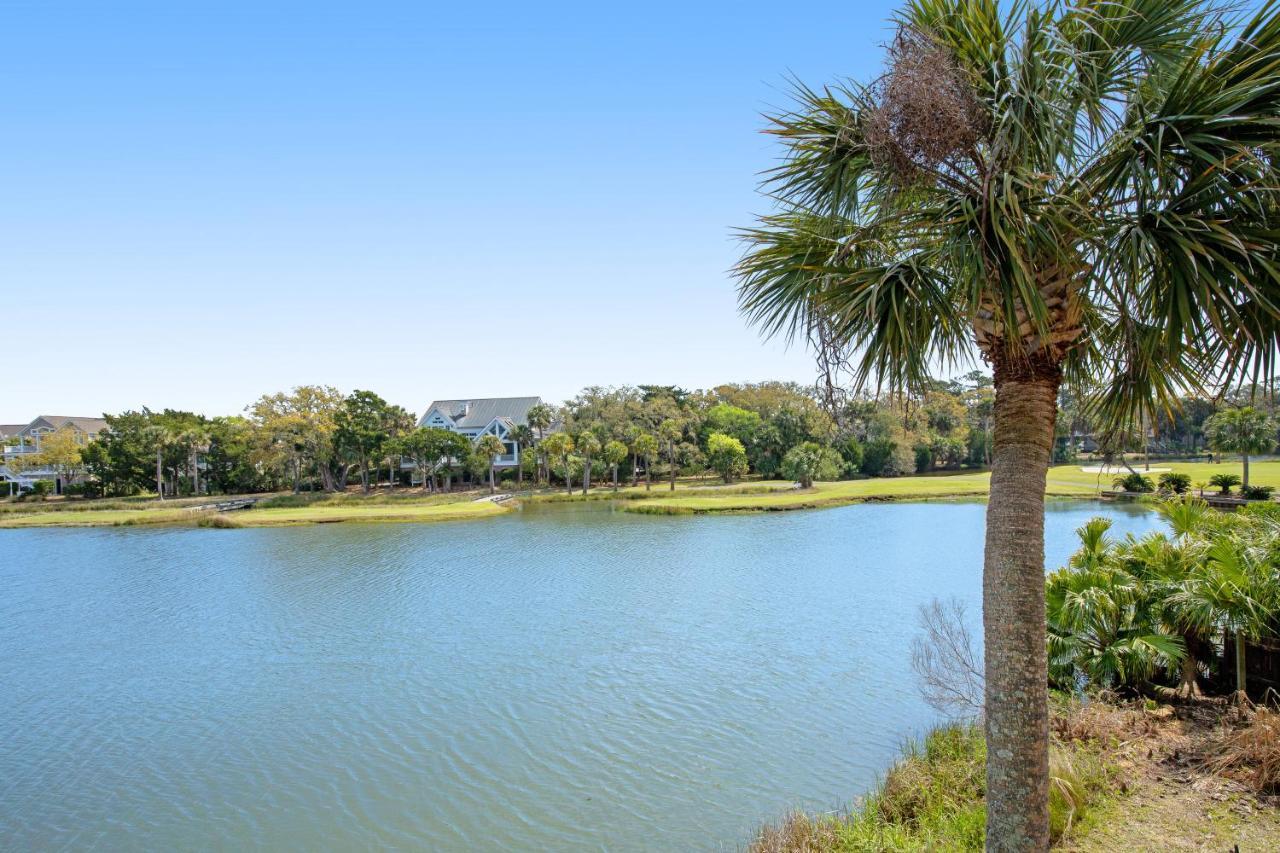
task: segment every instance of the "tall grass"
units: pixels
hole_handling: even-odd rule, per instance
[[[795,811],[777,825],[763,827],[749,846],[750,853],[820,853],[824,851],[982,851],[985,839],[985,741],[979,724],[954,724],[933,729],[921,742],[913,742],[879,785],[854,809],[842,815],[811,816]],[[1055,839],[1068,831],[1109,785],[1109,773],[1098,753],[1079,746],[1055,745],[1051,755],[1051,825]]]

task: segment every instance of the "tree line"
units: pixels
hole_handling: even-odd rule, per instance
[[[536,404],[508,438],[519,449],[520,465],[498,468],[497,461],[508,450],[495,435],[472,440],[449,430],[419,426],[412,412],[364,389],[345,394],[331,386],[307,385],[259,397],[240,414],[211,416],[181,410],[144,408],[103,415],[108,427],[92,442],[79,445],[71,434],[45,436],[41,452],[25,459],[28,467],[54,467],[74,494],[122,496],[151,492],[163,497],[279,491],[340,491],[357,481],[366,492],[379,484],[406,485],[411,481],[428,490],[451,490],[456,483],[579,487],[664,482],[671,488],[680,476],[713,476],[729,483],[746,476],[789,478],[807,487],[817,480],[899,475],[985,464],[990,453],[991,379],[976,371],[958,380],[937,382],[916,395],[889,397],[854,396],[831,407],[812,388],[785,382],[723,385],[693,392],[674,386],[589,387],[562,405]]]
[[[820,481],[985,467],[991,460],[994,399],[991,378],[979,370],[951,380],[931,380],[916,392],[893,395],[846,395],[833,402],[814,388],[786,382],[727,384],[693,392],[674,386],[589,387],[560,406],[537,404],[509,438],[519,450],[519,466],[497,466],[507,449],[495,435],[472,439],[444,429],[418,426],[414,414],[366,389],[345,394],[330,386],[308,385],[260,397],[237,415],[209,417],[186,411],[138,409],[104,416],[109,427],[93,442],[82,446],[69,431],[44,437],[41,452],[25,458],[21,465],[53,469],[74,494],[122,496],[151,492],[163,497],[279,491],[342,491],[355,481],[367,492],[377,485],[421,485],[425,491],[451,491],[459,481],[520,489],[529,486],[591,489],[592,484],[652,486],[656,477],[673,489],[677,477],[714,476],[728,483],[747,476],[790,479],[807,488]],[[1249,456],[1270,451],[1276,443],[1277,420],[1271,415],[1272,397],[1247,387],[1213,400],[1189,396],[1147,436],[1163,435],[1161,447],[1190,451],[1209,449]],[[1071,408],[1077,396],[1064,390],[1057,454],[1061,462],[1075,459],[1080,435],[1094,435],[1088,416]],[[1120,444],[1100,432],[1099,455],[1144,448],[1136,433]]]

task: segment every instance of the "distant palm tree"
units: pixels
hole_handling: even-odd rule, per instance
[[[785,160],[769,173],[764,191],[778,209],[744,234],[750,248],[738,268],[741,309],[767,332],[805,336],[819,324],[853,349],[855,378],[899,388],[924,386],[932,369],[980,354],[994,370],[994,443],[984,562],[988,850],[1044,850],[1049,841],[1043,506],[1059,388],[1065,375],[1098,386],[1097,413],[1102,424],[1129,426],[1185,393],[1230,380],[1246,369],[1270,376],[1280,341],[1280,269],[1275,260],[1280,221],[1274,190],[1280,183],[1280,18],[1271,2],[1239,20],[1233,3],[1202,0],[1072,0],[1052,4],[967,0],[907,0],[881,79],[798,91],[798,106],[776,117],[771,131],[786,145]]]
[[[201,426],[191,426],[178,433],[174,438],[174,443],[187,449],[188,453],[187,466],[189,470],[192,484],[192,494],[198,496],[200,492],[199,459],[199,453],[207,452],[209,440],[209,433],[207,429]]]
[[[554,413],[551,407],[544,403],[539,403],[532,406],[526,414],[526,420],[529,426],[537,431],[537,438],[540,446],[546,431],[554,421]],[[544,479],[549,482],[550,476],[546,468],[546,454],[539,450],[539,471],[538,478],[541,483]]]
[[[495,470],[498,457],[506,452],[506,448],[502,440],[492,433],[486,433],[477,440],[476,447],[477,452],[487,457],[489,462],[488,469],[489,489],[491,495],[495,492]]]
[[[590,487],[592,459],[600,452],[602,446],[598,437],[589,430],[584,430],[578,437],[576,441],[576,448],[583,461],[582,494],[586,495]]]
[[[514,429],[511,436],[515,444],[517,452],[517,460],[522,459],[521,453],[533,446],[534,440],[534,434],[529,424],[519,424]],[[517,466],[517,489],[523,489],[523,465],[521,461]]]
[[[1249,489],[1249,456],[1267,453],[1276,445],[1276,425],[1266,413],[1250,407],[1243,407],[1219,412],[1206,419],[1203,429],[1209,444],[1215,451],[1240,454],[1242,461],[1243,475],[1242,482],[1243,488]]]
[[[550,458],[557,458],[562,461],[567,493],[572,494],[572,481],[570,463],[570,455],[574,449],[573,439],[565,432],[557,432],[549,435],[541,441],[541,445]]]
[[[633,452],[645,461],[645,485],[646,491],[651,490],[651,474],[654,461],[659,453],[659,444],[657,438],[650,433],[645,432],[637,435],[633,442],[632,447]]]
[[[163,501],[165,497],[163,469],[163,459],[165,450],[169,448],[174,440],[174,435],[170,429],[157,423],[153,423],[145,428],[144,439],[155,454],[155,477],[158,500]]]
[[[603,459],[612,469],[612,489],[616,493],[619,487],[618,470],[620,464],[625,461],[630,452],[626,444],[617,440],[611,440],[606,442],[602,450]]]
[[[670,490],[674,491],[676,487],[676,478],[678,470],[678,448],[684,433],[684,427],[682,423],[674,419],[666,419],[659,426],[658,435],[664,446],[670,468],[669,473]]]

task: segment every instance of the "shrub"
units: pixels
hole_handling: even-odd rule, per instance
[[[1218,488],[1221,495],[1229,495],[1233,487],[1241,484],[1241,480],[1239,476],[1235,474],[1223,473],[1211,476],[1208,482],[1210,486]]]
[[[1191,478],[1188,474],[1176,472],[1165,472],[1160,475],[1158,479],[1159,491],[1166,493],[1180,494],[1184,494],[1189,491],[1191,484]]]
[[[197,522],[197,527],[220,529],[234,529],[242,527],[241,523],[227,515],[218,512],[218,514],[201,516]]]
[[[1122,477],[1118,477],[1113,481],[1113,485],[1127,492],[1136,493],[1150,493],[1155,490],[1155,486],[1151,479],[1137,472],[1134,472]]]
[[[1269,501],[1274,491],[1274,487],[1261,485],[1250,485],[1242,490],[1243,497],[1249,500]]]
[[[724,433],[714,432],[708,438],[706,455],[709,466],[721,476],[725,483],[731,483],[734,479],[747,473],[748,465],[745,449],[741,441]]]
[[[32,486],[29,490],[22,492],[18,495],[18,500],[23,501],[27,500],[42,501],[54,491],[54,483],[49,480],[38,480],[33,482]]]
[[[864,456],[863,446],[855,437],[848,437],[837,442],[835,447],[845,463],[845,471],[847,475],[856,475],[862,467]]]
[[[804,442],[790,449],[783,459],[781,469],[784,476],[797,482],[804,488],[811,488],[814,480],[833,480],[838,478],[843,468],[842,457],[834,450],[823,446],[815,442]]]

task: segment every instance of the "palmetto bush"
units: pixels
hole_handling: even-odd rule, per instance
[[[1099,687],[1111,688],[1138,685],[1160,672],[1174,667],[1182,658],[1185,650],[1182,640],[1160,622],[1157,585],[1144,582],[1140,571],[1130,571],[1126,551],[1137,543],[1116,543],[1106,535],[1111,521],[1096,517],[1077,531],[1082,545],[1066,566],[1050,575],[1046,586],[1050,678],[1061,687],[1077,688],[1082,678]]]
[[[1232,488],[1241,484],[1241,479],[1238,475],[1226,473],[1212,475],[1207,482],[1212,487],[1217,488],[1222,495],[1229,495]]]
[[[1131,473],[1126,476],[1117,477],[1113,481],[1113,486],[1122,489],[1127,492],[1138,493],[1149,493],[1155,491],[1155,486],[1150,478],[1138,473]]]
[[[1163,472],[1158,479],[1158,487],[1161,492],[1181,495],[1187,493],[1191,486],[1192,481],[1190,475],[1178,472]]]
[[[1271,633],[1280,614],[1280,522],[1267,513],[1220,514],[1195,497],[1165,502],[1159,509],[1172,528],[1173,537],[1160,533],[1117,541],[1107,535],[1110,520],[1095,518],[1078,530],[1081,546],[1064,567],[1052,573],[1046,583],[1048,641],[1051,680],[1063,687],[1136,688],[1150,681],[1176,678],[1180,689],[1188,694],[1199,691],[1198,680],[1217,643],[1228,644],[1236,659],[1236,690],[1246,690],[1243,653],[1245,640]]]

